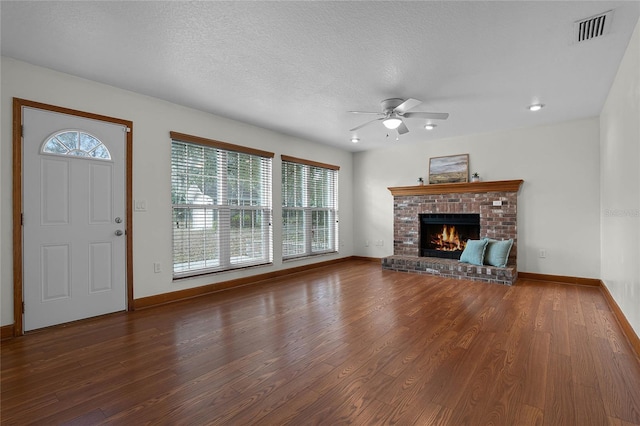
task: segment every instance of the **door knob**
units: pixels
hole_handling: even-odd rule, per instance
[[[115,233],[116,236],[121,236],[123,235],[123,231],[121,230],[116,230]]]

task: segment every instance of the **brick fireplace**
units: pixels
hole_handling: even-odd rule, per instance
[[[523,180],[443,184],[389,188],[394,198],[394,255],[383,259],[383,268],[409,272],[432,274],[446,277],[500,283],[510,285],[517,279],[517,194]],[[480,236],[500,240],[513,238],[514,242],[506,268],[498,268],[490,266],[479,266],[464,264],[455,259],[444,259],[421,256],[420,245],[420,215],[430,213],[480,214]]]

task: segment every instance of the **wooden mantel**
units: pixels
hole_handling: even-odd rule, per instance
[[[488,181],[465,183],[457,183],[435,184],[413,186],[397,187],[388,187],[393,196],[424,195],[458,193],[475,193],[498,192],[517,192],[524,181],[520,180]]]

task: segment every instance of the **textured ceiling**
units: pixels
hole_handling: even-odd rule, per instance
[[[370,2],[366,1],[238,2],[109,2],[87,1],[60,2],[4,1],[0,2],[2,55],[321,143],[357,151],[395,144],[419,144],[442,138],[598,116],[640,13],[639,1],[499,2]],[[425,102],[412,111],[448,112],[451,116],[432,131],[424,130],[425,119],[406,119],[409,132],[398,139],[378,121],[352,134],[348,130],[373,117],[347,113],[351,110],[378,111],[383,98],[416,98]],[[614,13],[610,34],[583,43],[573,43],[573,22],[612,9]],[[526,105],[540,101],[547,106],[538,113],[527,112]],[[348,141],[353,135],[361,139],[357,145]]]

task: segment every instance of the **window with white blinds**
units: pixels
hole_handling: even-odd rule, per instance
[[[173,273],[175,278],[244,267],[272,263],[272,153],[252,149],[171,131],[172,147],[173,266]]]
[[[339,167],[286,156],[282,156],[282,213],[283,217],[282,240],[283,259],[287,259],[337,251],[338,229],[338,175]]]

